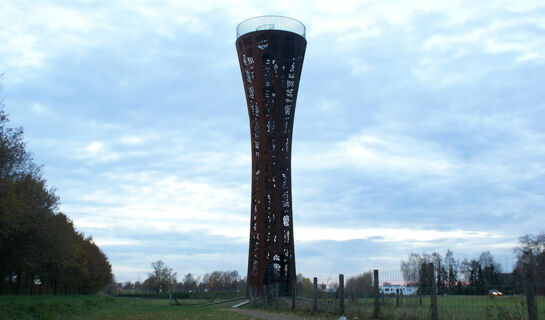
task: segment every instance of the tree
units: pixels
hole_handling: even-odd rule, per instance
[[[469,264],[470,264],[470,280],[469,284],[470,288],[470,294],[484,294],[484,282],[482,270],[482,266],[478,260],[472,259]]]
[[[359,296],[370,295],[373,293],[373,287],[372,283],[373,277],[371,272],[367,272],[348,278],[346,282],[345,288],[345,292]]]
[[[480,263],[482,267],[490,266],[496,263],[492,254],[488,251],[483,251],[479,257],[479,263]]]
[[[206,288],[210,291],[233,291],[237,290],[238,283],[241,279],[237,271],[214,271],[210,274],[205,274],[202,281],[206,284]]]
[[[97,292],[109,282],[113,281],[113,277],[111,273],[111,266],[108,261],[107,258],[97,245],[93,242],[91,237],[84,238],[83,235],[79,235],[78,239],[80,242],[82,250],[82,256],[79,261],[83,261],[83,274],[78,274],[79,278],[82,283],[81,288],[81,293],[93,293]]]
[[[153,275],[149,275],[149,276],[142,284],[142,290],[146,292],[152,292],[159,293],[159,288],[157,278]]]
[[[430,278],[430,274],[427,261],[423,259],[420,265],[419,272],[419,276],[420,284],[419,289],[421,292],[421,294],[427,295],[431,293]]]
[[[457,285],[458,277],[459,262],[455,259],[451,250],[447,250],[444,260],[444,267],[447,272],[446,284],[448,293],[451,294],[455,293],[456,285]]]
[[[415,253],[411,253],[406,261],[402,260],[400,266],[401,271],[404,281],[409,285],[417,285],[420,280],[419,272],[421,263],[422,263],[422,258],[419,254]]]
[[[236,291],[239,292],[245,292],[247,287],[246,282],[246,277],[241,277],[239,281],[237,283]]]
[[[151,263],[153,271],[149,275],[150,282],[148,282],[148,285],[153,284],[153,287],[157,293],[171,291],[172,287],[175,286],[177,273],[173,272],[173,268],[168,267],[163,261],[159,260]]]
[[[433,252],[431,256],[431,262],[433,263],[434,267],[434,271],[436,279],[436,289],[438,294],[444,294],[445,292],[445,283],[447,276],[447,272],[444,265],[442,257],[439,253],[435,252]]]
[[[217,291],[222,290],[224,289],[224,285],[222,281],[222,272],[218,271],[213,271],[209,276],[208,280],[207,287],[209,291]]]
[[[59,198],[55,194],[55,190],[47,187],[46,181],[25,145],[22,128],[9,128],[7,114],[0,109],[0,293],[32,294],[36,290],[40,293],[96,293],[112,280],[111,267],[106,257],[92,241],[93,240],[75,231],[72,221],[64,214],[58,211]]]
[[[533,277],[537,294],[545,294],[545,233],[541,233],[537,235],[525,235],[520,237],[518,246],[514,249],[517,256],[517,264],[514,272],[519,276],[519,280],[522,280],[523,262],[527,259],[534,264],[534,274],[530,275]]]
[[[122,289],[124,290],[133,291],[135,290],[135,288],[134,284],[130,281],[125,281],[127,282],[124,282]]]
[[[485,251],[481,253],[479,259],[479,263],[481,267],[482,271],[482,275],[483,279],[482,280],[483,290],[486,294],[489,289],[499,286],[499,279],[498,275],[501,271],[499,264],[495,262],[493,255],[489,251]]]
[[[470,281],[471,275],[470,277],[471,271],[471,264],[467,258],[464,258],[460,264],[459,267],[459,272],[462,277],[464,282],[467,283],[471,282]]]
[[[201,281],[198,282],[198,288],[199,292],[204,292],[208,290],[208,284],[210,276],[210,274],[209,273],[205,273],[202,277]]]
[[[305,277],[301,274],[297,274],[297,293],[304,296],[308,296],[312,295],[313,291],[313,284],[310,278]]]
[[[518,241],[518,245],[514,250],[519,258],[523,255],[523,253],[528,251],[535,257],[542,256],[545,252],[545,233],[541,233],[537,235],[526,235],[519,237]]]
[[[197,283],[195,279],[191,273],[189,273],[185,275],[182,283],[182,290],[187,292],[195,289],[197,285]]]
[[[134,284],[134,290],[137,292],[141,292],[143,290],[142,285],[143,284],[139,281],[136,281]]]
[[[240,276],[236,270],[232,270],[234,271],[228,271],[223,273],[224,290],[234,291],[237,290],[237,285],[240,280]]]
[[[30,267],[25,259],[28,255],[30,238],[35,236],[32,215],[28,207],[33,203],[26,204],[26,200],[30,195],[24,191],[30,191],[29,184],[32,177],[37,177],[39,170],[32,160],[31,155],[26,151],[22,128],[11,128],[7,127],[9,120],[3,108],[0,112],[0,281],[0,293],[4,293],[5,289],[4,279],[8,278],[8,285],[11,289],[11,281],[15,275],[17,282],[17,290],[21,290],[23,270]]]

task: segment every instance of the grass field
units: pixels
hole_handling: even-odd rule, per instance
[[[440,320],[523,320],[528,319],[527,313],[526,300],[525,296],[507,296],[492,298],[485,296],[439,296],[438,301],[438,312]],[[430,302],[429,297],[423,297],[422,307],[417,296],[406,296],[400,306],[396,306],[396,298],[386,298],[381,306],[381,314],[384,319],[398,320],[421,319],[430,319]],[[348,319],[371,319],[374,310],[373,299],[345,299],[345,308]],[[319,301],[319,311],[323,314],[337,314],[338,306],[334,299],[328,300],[324,299]],[[537,296],[539,319],[545,319],[545,297]],[[311,309],[311,303],[300,302],[297,309],[301,312],[309,314]]]
[[[222,310],[216,307],[199,307],[198,304],[206,303],[206,300],[181,300],[182,306],[169,306],[168,300],[161,300],[134,298],[118,298],[98,296],[0,296],[0,320],[24,320],[28,319],[53,320],[61,319],[88,320],[99,319],[103,320],[116,319],[156,320],[185,319],[191,320],[210,319],[224,319],[228,320],[255,319],[244,315]]]
[[[160,299],[126,298],[98,296],[0,296],[0,320],[24,320],[28,319],[53,320],[60,319],[64,320],[127,319],[147,320],[158,319],[185,319],[189,320],[212,319],[236,320],[241,319],[256,319],[245,315],[221,310],[235,303],[204,307],[199,306],[209,301],[192,299],[180,300],[181,306],[169,306],[168,300]],[[525,297],[506,296],[492,299],[486,296],[450,296],[438,298],[439,320],[527,320]],[[402,306],[395,306],[395,299],[386,298],[381,308],[382,320],[404,320],[429,319],[429,298],[424,297],[422,307],[417,297],[405,297]],[[334,300],[322,299],[319,304],[320,314],[311,315],[311,303],[301,301],[297,301],[297,314],[308,319],[338,319],[338,308]],[[356,320],[371,319],[373,311],[373,299],[346,299],[345,303],[348,320]],[[545,297],[538,297],[539,319],[545,319]],[[285,301],[284,307],[289,309],[289,302]],[[278,314],[279,310],[269,310]]]

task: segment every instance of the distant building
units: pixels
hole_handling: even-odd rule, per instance
[[[379,291],[384,294],[387,295],[395,295],[398,291],[400,294],[407,295],[413,295],[417,294],[418,287],[411,286],[393,285],[385,285],[387,286],[383,286],[379,287]]]

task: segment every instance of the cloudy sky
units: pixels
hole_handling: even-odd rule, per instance
[[[472,257],[487,249],[498,258],[509,258],[519,235],[545,231],[545,4],[541,1],[211,1],[164,0],[160,1],[7,1],[0,1],[0,93],[14,126],[23,126],[28,144],[50,184],[61,198],[61,210],[72,218],[78,230],[92,236],[108,256],[118,281],[144,280],[152,262],[161,259],[181,274],[235,269],[246,275],[249,230],[251,162],[248,117],[234,42],[236,25],[246,18],[268,14],[290,15],[307,25],[307,47],[295,117],[292,160],[294,220],[297,272],[326,279],[338,273],[355,274],[371,269],[398,270],[400,260],[412,252],[453,251],[458,258]]]

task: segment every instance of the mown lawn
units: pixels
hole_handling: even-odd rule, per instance
[[[229,320],[254,319],[250,317],[212,307],[199,307],[198,304],[205,303],[207,300],[178,300],[183,305],[177,306],[169,306],[168,300],[161,300],[134,298],[120,298],[97,296],[0,296],[0,320],[24,320],[29,319],[52,320],[62,319],[87,320],[101,319],[105,320],[114,319],[128,319],[146,320],[159,319],[163,320],[176,319],[198,320],[203,319],[225,319]]]

